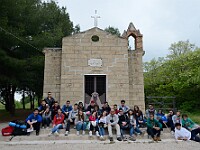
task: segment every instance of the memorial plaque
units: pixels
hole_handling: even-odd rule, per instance
[[[102,67],[102,59],[89,59],[88,61],[88,65],[94,67]]]

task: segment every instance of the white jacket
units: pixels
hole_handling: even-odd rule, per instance
[[[191,136],[191,132],[186,129],[183,127],[182,126],[180,130],[179,130],[175,128],[175,139],[178,140],[178,138],[187,138],[187,140],[190,140]]]

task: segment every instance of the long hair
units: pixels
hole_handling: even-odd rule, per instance
[[[139,117],[142,113],[142,112],[136,104],[134,107],[133,113],[135,116],[137,112]],[[136,107],[137,109],[138,110],[135,109]]]
[[[98,119],[101,119],[99,118],[103,117],[103,113],[106,112],[106,116],[105,117],[107,116],[107,112],[105,111],[103,111],[99,117]]]
[[[132,115],[135,119],[134,110],[130,109],[128,112],[128,116],[129,120],[131,115],[130,112],[131,111],[134,113]]]
[[[79,122],[82,118],[83,121],[85,118],[84,119],[84,114],[82,110],[81,110],[79,110],[78,113],[78,118]],[[81,111],[82,113],[82,115],[79,114],[80,112]]]

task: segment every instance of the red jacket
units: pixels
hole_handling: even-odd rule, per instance
[[[64,114],[58,115],[57,113],[54,117],[53,122],[54,125],[63,124],[64,122]]]
[[[93,117],[92,114],[89,118],[89,121],[96,121],[96,117]]]
[[[117,108],[115,111],[115,114],[118,114],[119,112],[119,110]]]

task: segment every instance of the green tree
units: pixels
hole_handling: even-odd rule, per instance
[[[14,95],[15,91],[26,91],[30,93],[30,97],[38,97],[38,101],[42,97],[44,66],[44,56],[41,50],[45,47],[61,47],[62,37],[66,36],[71,35],[74,31],[79,32],[80,28],[79,26],[73,27],[73,24],[70,20],[69,15],[66,11],[65,7],[60,8],[54,1],[47,3],[43,2],[40,0],[1,0],[0,3],[0,61],[1,64],[0,67],[1,72],[0,77],[0,91],[3,101],[1,97],[1,102],[5,104],[8,111],[13,111],[12,114],[14,113]]]
[[[161,61],[155,59],[149,62],[144,63],[145,72],[144,74],[145,80],[144,78],[145,84],[145,93],[148,97],[148,95],[159,96],[159,95],[166,96],[175,96],[177,105],[180,108],[189,111],[193,111],[198,108],[200,102],[198,101],[200,94],[200,89],[199,85],[200,81],[200,58],[199,60],[200,54],[200,49],[194,45],[189,43],[189,40],[184,42],[179,42],[171,47],[170,48],[182,53],[177,53],[171,54]]]
[[[114,35],[117,35],[119,37],[121,34],[118,28],[112,27],[110,26],[104,29],[106,32],[112,33],[110,34]]]
[[[190,43],[188,39],[187,41],[178,41],[176,44],[176,42],[172,44],[171,45],[169,49],[170,53],[167,57],[171,59],[176,58],[187,53],[196,49],[195,45]]]

